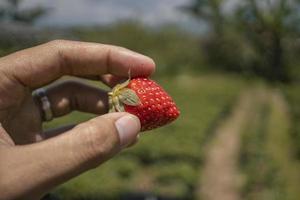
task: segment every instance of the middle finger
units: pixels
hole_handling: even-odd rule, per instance
[[[107,113],[108,109],[108,99],[107,92],[90,85],[77,81],[70,80],[51,86],[46,89],[46,94],[50,102],[51,106],[51,110],[53,114],[53,117],[59,117],[68,114],[75,110],[95,114],[102,114]]]

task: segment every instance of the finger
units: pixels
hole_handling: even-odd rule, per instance
[[[51,105],[51,109],[54,117],[59,117],[67,114],[75,110],[96,114],[102,114],[107,113],[108,109],[108,100],[107,91],[101,90],[96,87],[88,85],[78,81],[70,81],[70,80],[51,86],[46,89],[46,93]]]
[[[90,43],[69,41],[54,41],[49,43],[42,45],[18,52],[2,58],[0,61],[0,68],[3,74],[13,81],[22,84],[31,88],[37,88],[49,83],[64,75],[83,76],[91,75],[112,74],[119,76],[127,76],[129,69],[132,76],[148,76],[152,74],[155,68],[153,60],[148,57],[142,55],[120,47],[113,46],[94,43]]]
[[[103,82],[103,83],[111,88],[112,88],[117,84],[124,82],[129,78],[127,77],[122,77],[109,74],[105,74],[107,75],[93,76],[95,75],[84,76],[80,76],[80,77],[85,79],[99,81]]]
[[[12,146],[15,145],[12,139],[2,126],[1,122],[0,125],[0,144],[4,145],[8,145]]]
[[[59,135],[70,130],[76,126],[76,124],[69,124],[71,125],[67,125],[60,127],[44,131],[45,140],[46,139],[48,139]]]
[[[26,196],[30,199],[37,198],[54,187],[87,170],[97,166],[110,158],[135,140],[140,129],[140,122],[135,116],[124,113],[114,113],[101,116],[79,125],[67,132],[56,137],[34,144],[23,146],[18,146],[10,149],[9,152],[3,153],[1,169],[7,169],[8,174],[3,174],[1,178],[6,181],[1,185],[1,180],[0,185],[1,196],[5,199],[18,199],[22,196]],[[13,185],[15,187],[8,187]]]
[[[111,88],[113,88],[115,85],[126,81],[128,78],[121,77],[109,74],[105,75],[104,75],[100,77],[100,79],[103,83]]]

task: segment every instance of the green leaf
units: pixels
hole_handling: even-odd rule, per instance
[[[123,104],[119,101],[117,101],[114,106],[116,107],[114,108],[118,111],[116,112],[125,112],[125,110]]]
[[[136,106],[140,104],[140,100],[138,96],[137,95],[134,90],[126,88],[122,89],[120,93],[119,98],[121,102],[127,105],[134,106]]]

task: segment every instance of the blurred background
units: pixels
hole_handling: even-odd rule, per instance
[[[122,153],[102,166],[84,174],[55,189],[53,199],[58,198],[70,200],[123,199],[172,200],[181,199],[236,200],[240,199],[259,200],[300,200],[300,52],[300,0],[121,0],[0,0],[0,55],[4,56],[12,52],[56,39],[66,39],[113,44],[125,47],[150,56],[156,61],[157,71],[153,78],[171,94],[181,110],[181,117],[174,123],[162,128],[143,134],[138,144]],[[45,129],[86,120],[94,116],[83,113],[75,112],[70,115],[45,124]],[[89,82],[100,87],[105,87],[97,82]]]

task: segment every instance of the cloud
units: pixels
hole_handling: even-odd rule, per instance
[[[137,19],[147,24],[154,25],[165,23],[184,22],[188,20],[188,16],[178,11],[177,7],[187,3],[191,0],[117,0],[43,0],[43,5],[52,9],[52,12],[46,17],[39,21],[39,25],[81,25],[104,24],[112,23],[119,20],[132,19]],[[36,5],[41,5],[41,0],[25,0],[22,7],[28,7]]]

